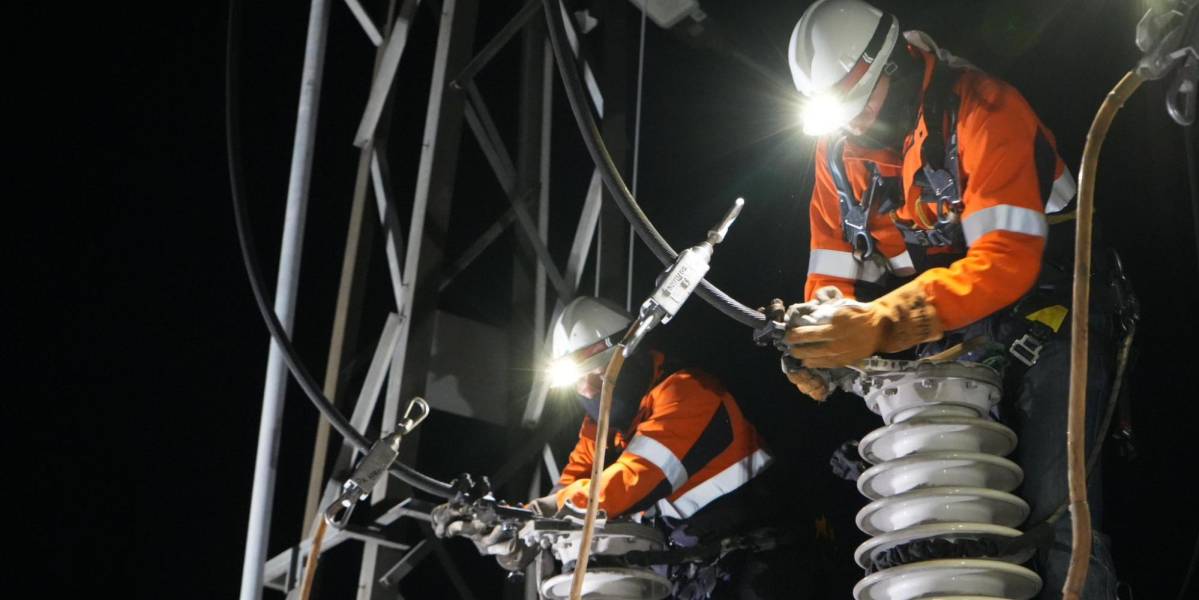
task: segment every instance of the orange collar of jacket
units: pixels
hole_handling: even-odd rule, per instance
[[[846,142],[843,161],[868,161],[877,164],[884,176],[900,176],[904,197],[904,201],[896,213],[897,217],[918,227],[920,222],[930,222],[934,215],[932,209],[919,201],[921,192],[913,183],[916,174],[923,166],[921,150],[928,133],[923,116],[923,97],[930,85],[937,60],[936,55],[909,44],[906,49],[923,59],[925,67],[922,85],[920,106],[913,131],[906,136],[902,156],[890,150],[866,148]],[[920,219],[914,212],[918,210],[924,211],[924,219]]]

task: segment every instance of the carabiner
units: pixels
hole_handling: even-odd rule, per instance
[[[430,408],[427,402],[423,398],[416,396],[410,402],[406,410],[402,419],[397,427],[397,431],[405,435],[409,433],[417,427],[430,414]],[[419,409],[419,414],[415,417],[411,416],[415,407]]]

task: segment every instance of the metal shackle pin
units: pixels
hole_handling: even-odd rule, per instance
[[[707,240],[710,244],[715,245],[722,242],[732,224],[739,215],[745,203],[744,197],[738,197],[729,211],[715,229],[709,231],[707,235]]]
[[[423,398],[413,397],[406,409],[404,415],[394,431],[375,442],[347,480],[343,483],[342,492],[328,507],[324,515],[325,520],[334,527],[342,528],[347,524],[352,513],[358,502],[367,498],[375,487],[398,457],[400,444],[403,437],[420,425],[430,413],[430,407]],[[414,408],[420,411],[413,415]]]

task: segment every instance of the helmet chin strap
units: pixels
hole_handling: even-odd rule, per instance
[[[888,148],[901,152],[903,142],[907,135],[914,127],[919,109],[920,91],[924,73],[923,62],[913,55],[904,47],[892,53],[894,68],[890,75],[890,87],[875,122],[859,136],[850,136],[851,141],[856,145],[869,148],[881,149]]]

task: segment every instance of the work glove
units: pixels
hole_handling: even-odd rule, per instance
[[[491,529],[480,521],[476,520],[467,512],[468,507],[446,503],[437,506],[430,513],[430,519],[434,533],[440,538],[459,536],[470,538],[479,537]]]
[[[829,383],[821,374],[814,370],[802,367],[793,370],[787,366],[787,357],[783,357],[783,371],[788,380],[802,393],[819,402],[826,400],[830,392]]]
[[[591,479],[586,478],[576,480],[558,492],[557,497],[562,499],[562,505],[553,516],[557,518],[583,520],[586,514],[589,500]],[[602,487],[599,492],[598,500],[599,506],[596,519],[605,520],[610,517],[603,506],[605,499],[605,492]]]
[[[503,524],[489,525],[472,517],[466,513],[464,508],[447,503],[435,507],[430,513],[434,534],[441,538],[456,536],[470,539],[480,554],[494,556],[501,567],[511,571],[523,570],[536,556],[538,550],[530,547],[518,538],[512,528]]]
[[[760,307],[758,310],[766,315],[769,320],[782,322],[787,330],[795,327],[819,324],[821,318],[830,318],[833,312],[832,303],[838,300],[830,296],[829,290],[840,292],[833,288],[821,288],[813,301],[794,305],[788,308],[782,300],[774,299],[768,307]],[[781,370],[787,378],[800,392],[818,402],[823,402],[830,393],[829,378],[823,374],[804,367],[801,362],[785,354],[780,361]],[[842,295],[839,300],[845,300]]]
[[[796,321],[805,322],[815,321],[822,324],[801,324],[793,327],[790,317],[784,341],[789,347],[789,355],[802,361],[806,368],[832,368],[846,366],[875,354],[897,352],[921,343],[940,339],[943,329],[935,308],[928,300],[919,284],[914,280],[872,302],[863,303],[845,299],[840,291],[832,287],[822,288],[816,292],[816,306],[797,310]]]
[[[524,506],[539,517],[554,517],[559,511],[557,500],[557,494],[554,493],[549,495],[531,500]]]
[[[590,492],[590,478],[576,480],[558,492],[556,497],[562,499],[562,504],[554,516],[561,518],[567,518],[571,517],[582,519],[585,515]],[[602,505],[605,499],[604,489],[600,488],[599,497],[600,508],[597,512],[599,519],[607,519],[607,514]]]

